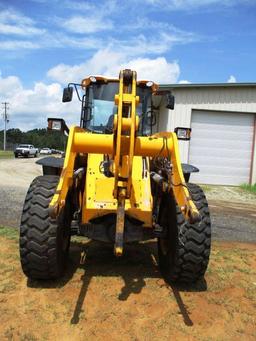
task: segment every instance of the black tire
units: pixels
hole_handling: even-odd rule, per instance
[[[37,151],[34,155],[35,159],[38,155],[38,154]]]
[[[15,158],[18,158],[18,155],[16,154],[14,154]]]
[[[202,278],[206,272],[209,260],[211,241],[211,226],[209,210],[207,201],[203,191],[198,185],[188,183],[187,185],[192,198],[201,216],[201,221],[198,223],[191,224],[184,219],[179,207],[176,203],[174,198],[170,195],[164,194],[160,209],[160,217],[159,221],[160,225],[166,227],[167,231],[166,238],[158,238],[158,245],[159,263],[160,269],[167,282],[181,282],[192,283]]]
[[[59,176],[46,175],[48,176],[40,176],[34,179],[30,186],[25,199],[21,220],[20,233],[20,255],[21,265],[24,273],[28,278],[35,279],[54,279],[59,277],[63,274],[68,254],[70,242],[70,232],[71,216],[68,201],[58,220],[53,219],[49,216],[48,209],[49,204],[54,194],[59,180]]]

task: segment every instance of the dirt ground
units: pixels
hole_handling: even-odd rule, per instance
[[[62,280],[43,282],[27,280],[20,269],[18,250],[17,231],[13,229],[0,229],[0,241],[2,246],[0,250],[0,340],[21,340],[25,341],[48,340],[187,340],[217,340],[248,341],[256,339],[256,270],[256,247],[252,244],[213,242],[210,264],[205,279],[191,287],[182,287],[168,286],[163,280],[157,266],[156,243],[150,242],[138,245],[130,245],[122,259],[116,259],[113,255],[112,248],[103,244],[76,239],[72,242],[70,258],[66,275]],[[80,263],[81,248],[87,251],[84,265]]]

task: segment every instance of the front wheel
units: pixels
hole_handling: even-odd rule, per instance
[[[49,216],[48,207],[54,193],[59,180],[58,176],[47,175],[35,178],[31,184],[26,196],[21,218],[20,235],[20,258],[23,271],[28,278],[37,279],[52,279],[60,277],[63,273],[67,258],[70,242],[70,232],[71,216],[68,201],[57,221]]]
[[[174,197],[169,194],[163,196],[159,214],[160,218],[158,223],[166,229],[167,233],[165,238],[158,238],[158,244],[159,264],[161,271],[168,283],[174,281],[191,283],[196,281],[203,277],[207,268],[209,260],[211,240],[211,227],[209,210],[207,201],[203,191],[198,185],[188,183],[187,185],[191,196],[201,216],[201,221],[197,223],[191,224],[183,218],[184,217],[175,201]]]

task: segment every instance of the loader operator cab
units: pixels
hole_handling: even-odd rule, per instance
[[[95,133],[113,133],[114,114],[116,115],[118,109],[114,102],[115,95],[119,92],[119,83],[113,81],[105,84],[98,82],[92,83],[86,88],[84,100],[82,103],[81,127],[85,128]],[[148,135],[152,133],[152,127],[156,122],[155,118],[153,121],[152,107],[152,91],[150,87],[143,87],[137,86],[137,94],[140,99],[139,105],[137,107],[137,113],[140,118],[139,135]],[[127,118],[129,114],[127,111]]]
[[[77,87],[81,84],[70,83],[66,89],[64,89],[63,98],[63,102],[68,102],[72,100],[73,85],[79,98],[82,103],[81,108],[81,115],[80,126],[83,128],[95,133],[102,134],[109,134],[113,133],[114,114],[117,114],[117,106],[114,102],[115,95],[119,93],[119,81],[115,79],[111,80],[106,80],[106,78],[100,77],[90,77],[83,80],[82,85],[84,92],[81,96]],[[137,110],[137,114],[140,118],[139,124],[138,135],[143,136],[151,135],[153,128],[156,124],[156,112],[152,102],[152,92],[157,89],[157,85],[152,82],[144,82],[142,81],[137,83],[136,95],[139,96],[139,103],[136,109]],[[129,116],[129,112],[127,112],[127,117]]]

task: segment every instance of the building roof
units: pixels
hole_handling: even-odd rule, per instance
[[[221,87],[256,87],[256,82],[251,82],[249,83],[197,83],[191,84],[193,83],[179,84],[160,84],[160,88],[202,88]]]

